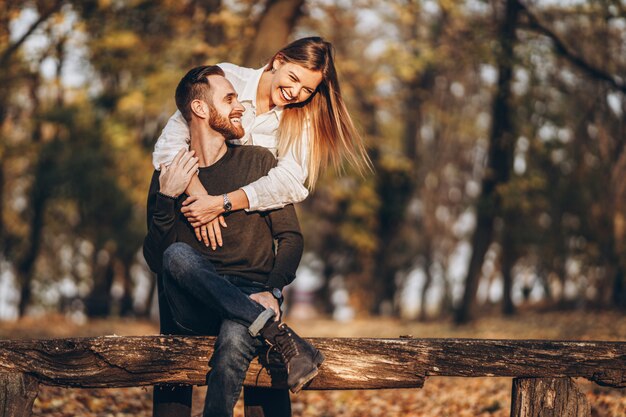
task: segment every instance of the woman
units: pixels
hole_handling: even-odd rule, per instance
[[[276,155],[279,163],[264,177],[242,188],[221,196],[209,196],[195,176],[187,191],[191,196],[184,203],[183,212],[195,229],[197,237],[214,248],[222,245],[220,226],[227,227],[222,215],[226,211],[245,209],[266,211],[304,200],[317,181],[320,172],[331,160],[336,167],[343,157],[360,170],[370,166],[362,139],[355,128],[343,101],[333,60],[332,45],[319,37],[309,37],[294,41],[276,53],[263,68],[256,70],[225,63],[219,64],[234,87],[245,110],[242,123],[247,134],[237,143],[264,146]],[[169,120],[155,146],[153,162],[157,170],[161,163],[169,163],[182,147],[187,147],[190,141],[188,125],[178,111]]]

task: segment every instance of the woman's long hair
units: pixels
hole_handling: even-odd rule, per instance
[[[308,168],[308,186],[311,190],[319,177],[319,173],[331,162],[337,169],[344,158],[361,173],[367,168],[372,168],[362,138],[354,125],[342,98],[333,59],[333,46],[319,37],[309,37],[296,40],[279,51],[270,59],[267,70],[271,70],[275,59],[296,64],[313,71],[322,71],[322,80],[313,95],[304,102],[285,106],[278,129],[278,157],[290,151]],[[304,149],[303,137],[305,133],[308,138],[307,145],[308,149]],[[308,154],[308,160],[304,159]]]

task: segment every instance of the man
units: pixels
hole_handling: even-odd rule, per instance
[[[317,368],[324,359],[321,353],[280,321],[281,289],[292,281],[302,254],[302,238],[293,206],[264,213],[239,211],[229,212],[230,204],[225,193],[245,185],[265,175],[277,163],[272,154],[265,149],[252,146],[229,146],[225,141],[242,137],[244,133],[240,119],[244,111],[232,86],[218,66],[203,66],[192,69],[183,77],[176,90],[177,106],[189,124],[191,133],[191,151],[181,150],[169,167],[162,166],[153,176],[148,198],[148,233],[144,242],[144,255],[151,269],[158,274],[162,325],[164,333],[175,333],[217,335],[214,353],[210,361],[204,416],[231,416],[249,365],[264,341],[281,354],[287,369],[287,382],[292,392],[299,392],[317,373]],[[184,191],[196,170],[201,182],[211,195],[223,195],[228,227],[221,232],[225,245],[213,250],[198,242],[192,228],[180,211]],[[155,390],[155,404],[159,395],[166,395]]]

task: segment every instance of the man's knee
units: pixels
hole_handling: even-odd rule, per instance
[[[260,341],[250,336],[247,327],[239,323],[229,320],[224,320],[215,344],[214,354],[211,360],[211,365],[217,365],[215,361],[230,363],[245,363],[251,361],[254,356],[259,345]]]
[[[194,254],[194,249],[186,243],[180,242],[175,242],[166,249],[163,255],[163,269],[171,275],[177,276],[180,273],[184,273],[191,263],[190,259]]]

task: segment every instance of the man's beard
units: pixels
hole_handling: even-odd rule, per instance
[[[228,117],[221,116],[217,111],[213,105],[209,105],[209,125],[212,129],[221,134],[227,140],[239,139],[244,136],[245,132],[242,126],[236,126],[232,123]]]

